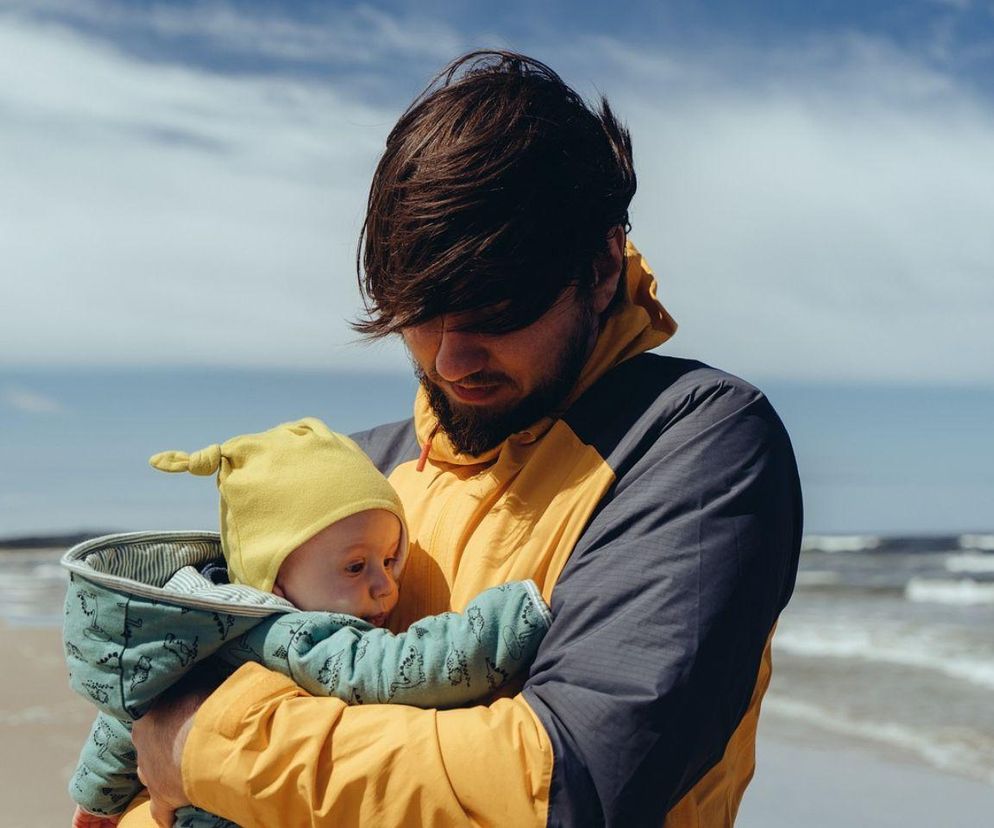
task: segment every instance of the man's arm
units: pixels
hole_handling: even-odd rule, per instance
[[[743,385],[720,383],[696,389],[654,429],[643,429],[618,465],[618,483],[590,524],[553,592],[554,621],[522,694],[485,707],[435,712],[396,706],[347,707],[336,700],[310,698],[286,680],[250,664],[238,671],[199,711],[183,751],[183,788],[197,804],[247,827],[274,824],[537,825],[658,824],[668,809],[719,761],[752,696],[767,638],[792,585],[800,534],[800,500],[793,454],[779,421],[762,395]]]
[[[764,396],[741,380],[704,369],[718,378],[703,385],[691,372],[674,382],[674,387],[691,382],[681,404],[658,410],[655,427],[622,429],[623,438],[600,449],[618,471],[617,483],[593,518],[558,581],[551,600],[555,621],[533,666],[524,696],[551,738],[556,759],[550,799],[549,825],[654,825],[720,760],[752,700],[771,631],[793,588],[802,528],[801,494],[793,452],[781,422]],[[748,761],[751,772],[753,738],[747,738]],[[583,434],[583,416],[576,417],[575,428]],[[609,393],[598,404],[612,404]]]
[[[172,824],[173,811],[195,800],[200,807],[227,817],[242,827],[349,825],[462,826],[476,824],[528,826],[543,824],[552,763],[551,746],[540,724],[519,697],[480,707],[439,712],[398,705],[349,706],[335,698],[311,697],[288,678],[248,662],[207,700],[183,698],[181,706],[155,710],[136,723],[135,742],[139,750],[140,771],[154,799],[150,810],[147,803],[123,816],[120,828]]]

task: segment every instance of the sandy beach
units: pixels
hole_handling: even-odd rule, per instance
[[[69,690],[61,648],[60,630],[48,628],[13,627],[4,625],[0,629],[0,657],[7,666],[4,691],[0,695],[0,765],[3,769],[3,813],[0,824],[14,828],[44,828],[69,825],[73,807],[67,792],[67,785],[75,764],[79,749],[93,719],[94,709]]]
[[[893,756],[884,755],[813,730],[802,733],[770,715],[762,720],[756,776],[745,797],[738,822],[739,828],[825,828],[854,825],[866,828],[919,825],[976,826],[994,811],[994,786],[948,774]],[[0,698],[0,741],[5,809],[2,824],[14,828],[68,826],[72,807],[65,790],[80,746],[92,718],[92,709],[68,689],[60,647],[60,635],[57,629],[5,626],[0,631],[0,654],[10,667],[5,691]]]
[[[994,811],[994,786],[942,772],[889,752],[879,752],[868,745],[856,746],[825,733],[792,734],[774,715],[761,719],[756,774],[745,794],[736,824],[737,828],[828,828],[850,826],[861,828],[908,828],[912,826],[941,826],[945,828],[974,828],[987,823]]]

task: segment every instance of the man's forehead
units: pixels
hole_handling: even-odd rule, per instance
[[[457,331],[471,333],[489,333],[494,334],[509,333],[529,327],[559,306],[575,293],[576,285],[568,284],[562,288],[551,298],[551,302],[519,301],[504,299],[476,308],[441,312],[409,327],[416,327],[426,332],[433,331]]]
[[[420,326],[442,330],[457,329],[464,329],[476,325],[485,324],[495,317],[507,313],[512,305],[511,300],[507,299],[476,308],[459,310],[444,310],[424,321]]]

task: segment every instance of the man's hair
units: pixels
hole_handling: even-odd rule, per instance
[[[525,327],[549,309],[568,284],[587,291],[592,287],[594,257],[607,251],[607,237],[614,226],[628,226],[628,207],[636,189],[629,132],[616,120],[604,96],[595,111],[548,66],[530,57],[505,51],[475,51],[458,58],[440,72],[401,117],[387,139],[386,148],[373,177],[357,254],[357,273],[367,315],[352,326],[362,334],[379,337],[442,315],[473,311],[472,329],[499,333]]]

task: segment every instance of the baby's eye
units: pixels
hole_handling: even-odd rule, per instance
[[[384,567],[388,569],[393,569],[397,562],[398,558],[394,556],[395,557],[389,557],[384,560]]]
[[[346,565],[346,571],[350,574],[360,574],[363,570],[365,565],[365,561],[357,561]]]

